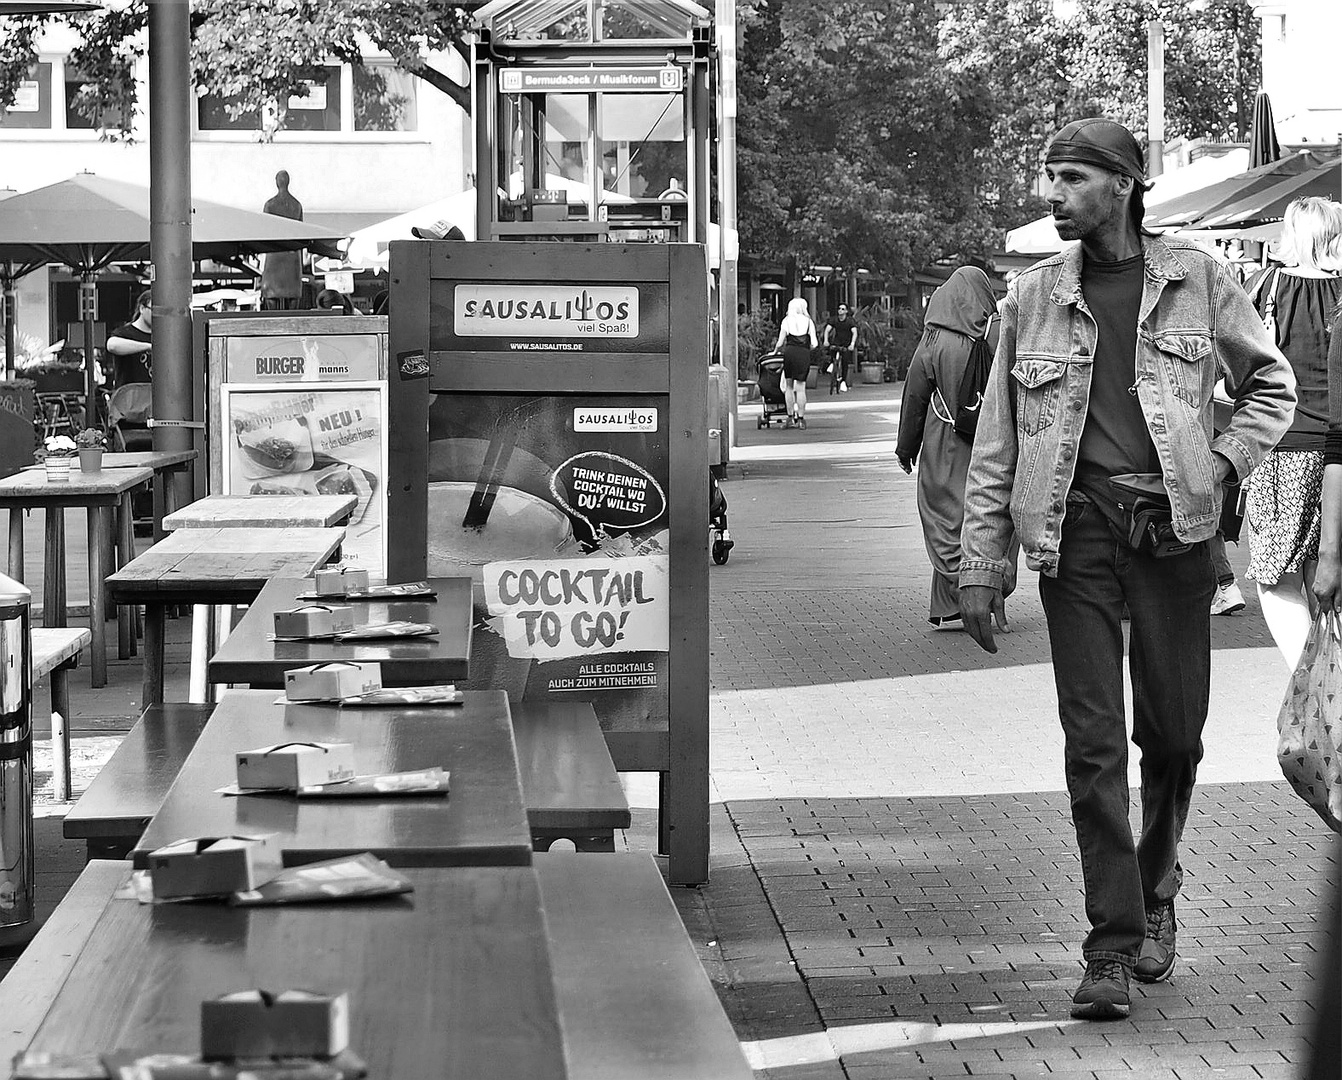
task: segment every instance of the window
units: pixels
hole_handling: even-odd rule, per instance
[[[376,132],[417,132],[416,78],[408,72],[390,65],[353,66],[354,130]]]
[[[132,120],[131,111],[129,107],[119,117],[116,112],[117,106],[105,102],[100,109],[96,120],[86,115],[78,108],[77,99],[87,77],[76,68],[66,66],[64,75],[65,95],[65,127],[70,130],[90,130],[98,128],[120,128],[130,131]]]
[[[289,96],[280,124],[280,129],[288,131],[341,131],[341,87],[342,69],[338,66],[325,67],[318,78],[306,81],[307,94]]]
[[[258,131],[262,128],[260,113],[254,110],[245,111],[236,116],[232,115],[229,108],[236,105],[237,99],[213,94],[205,94],[198,99],[198,128],[203,131]]]
[[[676,181],[683,188],[688,166],[683,100],[679,94],[600,94],[598,98],[598,127],[602,159],[603,184],[606,190],[635,198],[657,198]]]
[[[33,65],[26,78],[19,83],[13,104],[0,111],[0,127],[7,129],[50,129],[52,125],[51,91],[52,65],[46,61]]]
[[[306,83],[307,94],[294,94],[287,99],[279,127],[280,131],[341,131],[341,69],[338,65],[322,68],[323,75]],[[248,110],[234,117],[238,99],[214,94],[206,94],[200,97],[198,105],[198,126],[200,131],[258,131],[262,129],[262,117],[257,110]]]

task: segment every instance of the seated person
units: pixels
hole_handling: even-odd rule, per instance
[[[133,321],[115,328],[108,337],[106,348],[113,358],[112,386],[118,387],[132,383],[150,383],[152,379],[152,290],[144,290],[137,299],[137,316]]]

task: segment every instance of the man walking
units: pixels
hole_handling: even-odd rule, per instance
[[[965,628],[985,651],[996,652],[990,614],[1001,611],[1003,573],[1013,532],[1040,578],[1065,743],[1065,769],[1081,859],[1089,933],[1083,944],[1086,972],[1073,998],[1072,1016],[1087,1019],[1121,1018],[1129,1012],[1129,977],[1156,983],[1173,973],[1176,955],[1174,900],[1183,879],[1177,852],[1200,760],[1210,684],[1210,602],[1217,585],[1207,542],[1216,532],[1224,485],[1240,482],[1288,428],[1296,401],[1293,376],[1227,265],[1192,244],[1143,232],[1144,162],[1133,134],[1107,119],[1086,119],[1066,125],[1050,144],[1045,160],[1053,218],[1061,239],[1082,241],[1022,272],[1003,306],[1000,340],[969,466],[959,583]],[[1130,668],[1134,700],[1133,740],[1141,752],[1142,828],[1136,844],[1128,822],[1127,752],[1122,673],[1124,606],[1130,611]],[[1134,534],[1130,499],[1109,483],[1111,476],[1146,472],[1167,518],[1163,529]],[[1212,387],[1222,375],[1238,407],[1219,437],[1212,430]]]

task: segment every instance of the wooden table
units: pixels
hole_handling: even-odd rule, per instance
[[[298,864],[369,850],[398,866],[529,865],[532,845],[523,801],[508,703],[503,691],[466,692],[463,706],[365,709],[278,703],[275,690],[232,690],[224,694],[161,806],[132,855],[142,865],[148,852],[181,838],[249,833],[273,833],[287,864]],[[331,741],[352,743],[358,773],[402,771],[439,766],[452,772],[450,797],[300,800],[285,796],[221,796],[215,791],[235,782],[235,753],[286,741]]]
[[[89,595],[89,624],[92,637],[91,658],[92,683],[95,688],[106,684],[105,590],[103,586],[114,565],[113,538],[113,512],[131,491],[154,481],[153,469],[139,466],[104,470],[97,473],[83,473],[75,464],[68,481],[51,483],[44,470],[26,470],[0,480],[0,507],[9,510],[9,574],[22,582],[24,560],[23,511],[40,507],[46,511],[44,625],[65,627],[67,618],[64,513],[65,507],[83,507],[87,512]]]
[[[326,563],[344,540],[345,529],[287,529],[178,529],[105,580],[113,597],[118,603],[146,605],[146,614],[142,708],[163,701],[163,666],[165,607],[176,604],[234,604],[251,602],[270,579],[277,576],[304,577]]]
[[[164,529],[240,527],[328,527],[345,523],[358,503],[357,495],[208,495],[164,517]]]
[[[72,796],[70,768],[70,748],[68,722],[70,717],[70,704],[68,688],[68,672],[77,665],[80,653],[91,640],[91,633],[83,629],[59,628],[32,628],[31,636],[32,680],[34,684],[47,675],[51,675],[51,743],[53,786],[56,800],[69,803]]]
[[[111,897],[129,872],[125,862],[91,862],[0,989],[0,1057],[7,1061],[22,1048],[85,1053],[123,1048],[198,1053],[201,1000],[248,987],[349,992],[351,1046],[380,1080],[423,1080],[434,1077],[480,1080],[565,1080],[565,1057],[536,873],[527,867],[466,867],[408,870],[415,891],[406,898],[359,904],[303,905],[246,909],[217,904],[144,905]]]
[[[435,598],[389,602],[350,601],[357,625],[397,620],[431,623],[440,630],[436,637],[364,642],[343,645],[332,641],[274,642],[274,613],[304,603],[295,597],[313,587],[312,580],[273,578],[263,589],[209,663],[209,680],[214,683],[245,683],[253,686],[282,687],[284,671],[311,663],[339,660],[375,661],[381,663],[384,686],[426,685],[468,679],[472,624],[471,578],[434,578],[430,583],[438,593]]]
[[[152,450],[148,451],[105,452],[102,461],[102,470],[148,467],[154,471],[153,488],[153,524],[155,541],[163,537],[163,519],[172,509],[174,500],[171,486],[165,482],[166,474],[182,472],[198,455],[196,450],[181,450],[161,451]],[[41,465],[24,467],[33,470],[43,469]],[[128,517],[125,525],[128,530],[130,524]]]

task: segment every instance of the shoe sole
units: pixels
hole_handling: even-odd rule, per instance
[[[1079,1005],[1074,1003],[1071,1010],[1071,1017],[1075,1019],[1088,1020],[1112,1020],[1128,1018],[1131,1005],[1108,1001],[1096,1001]]]
[[[1225,616],[1234,614],[1244,609],[1246,605],[1242,603],[1236,605],[1230,606],[1223,609],[1211,612],[1215,616]]]
[[[1171,960],[1167,968],[1160,974],[1153,976],[1145,975],[1134,969],[1133,976],[1136,980],[1145,984],[1157,984],[1168,980],[1174,972],[1177,962],[1177,955],[1171,958]]]

